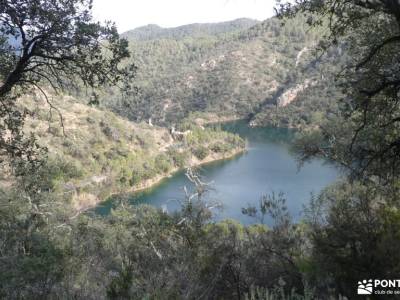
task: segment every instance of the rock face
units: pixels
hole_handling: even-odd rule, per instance
[[[286,91],[277,99],[276,104],[279,107],[284,107],[296,100],[298,93],[302,92],[303,91],[316,83],[312,82],[308,79],[301,84],[299,84],[291,88]]]
[[[297,55],[296,59],[296,63],[295,64],[297,68],[298,64],[299,66],[300,60],[303,54],[310,50],[308,47],[304,47]]]

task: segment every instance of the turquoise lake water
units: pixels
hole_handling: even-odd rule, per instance
[[[213,202],[217,201],[222,204],[222,210],[215,210],[215,220],[227,218],[235,219],[245,224],[253,223],[257,221],[244,215],[240,211],[249,204],[257,206],[262,195],[266,194],[284,192],[288,209],[296,221],[300,219],[304,204],[308,203],[312,193],[316,194],[338,178],[338,171],[331,165],[319,160],[315,160],[306,164],[299,170],[296,160],[289,150],[294,134],[294,130],[275,128],[249,128],[244,121],[238,121],[221,125],[222,129],[239,134],[248,141],[248,152],[231,159],[212,163],[202,166],[199,170],[205,182],[210,182],[213,189],[206,195],[205,200]],[[131,204],[138,204],[145,203],[172,211],[179,209],[179,200],[184,199],[183,187],[192,188],[183,171],[177,173],[173,176],[164,180],[158,186],[130,195]],[[114,201],[110,200],[98,206],[96,212],[102,214],[107,214],[113,205]]]

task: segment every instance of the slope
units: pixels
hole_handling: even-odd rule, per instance
[[[292,127],[299,126],[312,122],[315,113],[325,109],[327,97],[324,84],[331,79],[332,69],[339,67],[337,51],[332,51],[317,59],[313,52],[322,32],[310,31],[302,17],[288,21],[283,27],[280,20],[272,18],[248,28],[244,24],[240,29],[217,34],[209,34],[197,35],[190,30],[178,38],[172,34],[157,38],[157,34],[149,34],[150,38],[134,39],[127,35],[133,55],[132,59],[139,67],[138,75],[135,82],[140,92],[134,97],[126,98],[111,88],[104,96],[102,102],[116,112],[130,119],[138,121],[150,118],[157,124],[167,124],[176,123],[194,113],[203,112],[206,119],[210,114],[217,116],[216,120],[227,116],[252,120],[253,125],[275,124]],[[289,107],[297,105],[301,108],[289,109],[290,120],[282,120],[282,113]],[[314,100],[309,102],[302,95],[306,93],[311,94]],[[299,113],[303,115],[300,119]]]
[[[25,130],[36,134],[39,144],[48,148],[48,166],[46,177],[49,181],[43,188],[57,190],[74,209],[79,211],[93,206],[113,193],[132,191],[148,187],[176,171],[187,166],[194,166],[207,162],[228,157],[244,150],[244,141],[238,136],[215,129],[210,129],[193,126],[183,132],[142,123],[134,123],[122,118],[111,112],[82,104],[71,96],[61,95],[51,97],[52,104],[58,111],[49,107],[42,95],[38,94],[33,96],[27,96],[20,100],[30,111],[31,116],[26,121]]]

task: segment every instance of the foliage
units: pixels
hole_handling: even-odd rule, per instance
[[[340,111],[332,122],[323,122],[319,129],[324,141],[321,146],[314,149],[315,154],[334,159],[352,170],[352,175],[358,178],[366,178],[376,176],[383,182],[387,182],[397,178],[399,149],[399,125],[398,118],[399,108],[398,104],[400,87],[398,78],[399,74],[399,4],[391,1],[379,1],[375,5],[367,1],[347,1],[338,5],[335,1],[327,1],[323,5],[319,5],[319,1],[299,1],[299,6],[283,5],[281,12],[285,15],[290,15],[299,11],[313,11],[317,16],[327,13],[332,21],[329,25],[330,31],[320,48],[325,49],[335,43],[347,44],[346,49],[350,59],[341,73],[337,78],[337,87],[342,89],[344,95],[341,99]],[[318,17],[309,19],[311,25],[319,26]]]
[[[108,84],[116,85],[123,81],[124,87],[128,89],[136,67],[130,64],[122,67],[120,63],[129,56],[127,40],[120,39],[116,28],[111,24],[102,25],[92,21],[91,11],[92,5],[92,0],[49,1],[1,0],[0,5],[0,98],[1,105],[0,114],[0,136],[1,160],[7,157],[12,159],[16,158],[31,161],[36,159],[37,146],[33,137],[25,138],[22,130],[27,113],[25,107],[17,108],[16,101],[19,96],[29,91],[37,90],[44,94],[49,105],[53,108],[44,90],[45,85],[49,86],[56,90],[77,87],[79,83],[87,88],[95,88]]]
[[[278,208],[273,214],[277,221],[276,225],[269,229],[262,225],[244,226],[236,222],[228,220],[215,224],[211,219],[214,204],[205,202],[202,197],[207,190],[196,175],[189,172],[191,180],[197,184],[193,194],[186,194],[182,200],[182,210],[176,213],[169,215],[149,206],[137,206],[121,205],[115,208],[109,216],[101,217],[82,215],[77,218],[53,218],[43,214],[36,215],[26,214],[27,202],[10,194],[1,194],[0,201],[4,204],[14,197],[10,204],[1,206],[0,228],[5,234],[1,234],[2,259],[13,252],[12,260],[2,260],[0,266],[2,277],[0,291],[5,298],[64,298],[73,297],[77,299],[154,298],[172,299],[195,298],[202,294],[205,298],[239,298],[250,292],[253,285],[273,290],[279,287],[281,294],[302,293],[301,275],[294,262],[301,253],[298,248],[300,244],[291,236],[300,234],[285,215],[281,215]],[[56,213],[46,206],[46,194],[41,194],[38,204],[39,212]],[[25,229],[26,222],[33,225]],[[278,207],[279,203],[270,206]]]
[[[399,271],[400,263],[397,257],[396,250],[400,242],[399,236],[400,228],[398,207],[386,203],[387,200],[382,191],[371,186],[357,183],[351,184],[340,183],[329,188],[311,202],[308,212],[309,228],[313,245],[312,258],[316,267],[314,276],[315,286],[326,289],[330,282],[327,278],[321,279],[324,274],[330,274],[331,278],[335,284],[338,292],[344,295],[352,295],[354,291],[354,283],[363,278],[391,278]]]
[[[209,154],[209,149],[203,146],[199,146],[192,151],[195,156],[199,159],[202,160],[206,158]]]
[[[339,110],[328,118],[320,121],[314,129],[304,132],[295,145],[301,162],[317,157],[322,157],[335,163],[344,169],[348,184],[342,183],[330,188],[311,203],[310,234],[313,249],[312,258],[315,263],[315,286],[322,291],[332,284],[336,286],[338,292],[348,296],[354,293],[354,283],[361,278],[389,278],[395,276],[399,265],[398,256],[392,252],[399,242],[399,226],[397,214],[399,207],[399,125],[398,121],[399,107],[399,46],[400,4],[395,1],[322,1],[305,0],[296,2],[297,6],[281,0],[280,15],[290,17],[300,13],[313,13],[308,20],[311,26],[321,26],[327,17],[329,30],[319,46],[323,52],[333,45],[344,45],[349,58],[343,69],[336,77],[336,88],[341,89],[342,95],[339,99]]]
[[[219,116],[255,119],[259,125],[271,125],[300,127],[312,122],[311,115],[318,111],[324,112],[335,109],[328,101],[330,96],[327,90],[331,81],[330,74],[340,66],[337,51],[333,50],[324,57],[316,58],[311,53],[322,33],[308,30],[304,18],[300,17],[289,21],[283,26],[277,18],[272,18],[252,26],[240,23],[236,26],[225,28],[226,23],[199,25],[190,25],[169,29],[162,29],[153,25],[128,32],[124,35],[129,39],[134,61],[138,66],[136,81],[139,93],[132,97],[122,97],[112,90],[105,94],[101,102],[108,108],[130,119],[138,121],[152,118],[153,122],[161,125],[179,123],[194,112],[202,112]],[[276,100],[282,92],[290,89],[299,84],[303,84],[306,80],[319,82],[319,86],[306,91],[307,95],[301,96],[286,108],[277,107]],[[298,115],[305,115],[306,120],[299,119]],[[279,121],[285,118],[290,119],[287,123]],[[278,121],[272,120],[271,116],[277,116]]]
[[[143,41],[159,39],[174,39],[178,40],[186,38],[186,37],[197,38],[208,35],[216,35],[234,31],[240,31],[246,28],[249,28],[259,23],[259,21],[243,18],[231,21],[216,23],[199,23],[181,26],[176,28],[163,28],[153,24],[137,28],[123,33],[123,36],[130,40],[136,40]]]
[[[240,137],[235,135],[211,128],[202,129],[194,124],[190,125],[193,131],[183,139],[175,139],[166,128],[133,123],[126,120],[111,112],[82,104],[70,96],[58,96],[51,99],[63,116],[63,127],[60,129],[60,120],[58,115],[50,115],[45,101],[40,94],[30,97],[26,96],[20,99],[23,104],[34,116],[26,119],[25,132],[33,132],[37,138],[38,147],[47,147],[47,156],[53,168],[48,174],[51,182],[44,175],[43,184],[63,193],[67,191],[69,196],[73,198],[80,198],[73,193],[85,192],[99,198],[106,197],[113,193],[128,189],[142,187],[146,180],[151,180],[168,175],[172,172],[185,167],[196,159],[196,154],[202,157],[200,161],[211,156],[211,141],[222,145],[227,149],[222,154],[238,151],[244,148],[244,143]],[[213,159],[223,158],[217,155]],[[51,128],[58,128],[62,133]],[[83,204],[89,201],[82,199]],[[201,153],[195,150],[202,149]]]
[[[304,295],[297,294],[294,290],[289,294],[285,292],[284,288],[280,286],[272,289],[268,289],[257,287],[251,287],[249,293],[245,295],[245,300],[300,300],[315,299],[313,292],[308,292]],[[286,283],[282,282],[280,283],[283,285]]]
[[[325,26],[326,17],[330,18],[329,31],[321,46],[322,50],[335,52],[325,57],[332,65],[341,50],[349,55],[339,62],[347,66],[337,79],[337,87],[331,86],[322,80],[314,92],[306,89],[300,97],[310,97],[317,109],[304,114],[301,98],[295,106],[282,109],[291,115],[285,120],[278,114],[267,117],[279,116],[273,123],[291,125],[299,123],[309,125],[296,144],[300,161],[322,156],[346,169],[343,180],[312,199],[301,222],[293,224],[282,194],[263,196],[258,207],[243,208],[242,212],[255,218],[257,224],[246,226],[231,220],[215,222],[211,213],[219,204],[205,202],[203,195],[209,191],[200,178],[188,170],[188,179],[196,185],[193,195],[185,188],[180,211],[169,214],[148,206],[131,206],[123,202],[107,216],[78,215],[65,204],[65,185],[93,174],[106,174],[124,186],[138,184],[142,181],[183,166],[195,155],[202,157],[207,153],[226,153],[244,146],[243,140],[214,128],[202,128],[189,123],[180,124],[185,131],[179,140],[173,140],[167,130],[148,125],[134,125],[110,113],[76,104],[69,104],[68,111],[74,122],[63,127],[74,138],[65,138],[55,130],[46,128],[41,121],[53,122],[40,110],[28,109],[39,117],[31,122],[23,113],[15,115],[14,137],[22,136],[21,127],[26,119],[52,153],[60,153],[47,162],[31,164],[18,154],[13,169],[20,174],[11,187],[0,189],[0,297],[12,299],[105,299],[186,299],[199,298],[232,299],[304,299],[355,298],[357,280],[364,278],[396,278],[400,268],[398,252],[400,238],[398,144],[398,56],[399,4],[395,1],[334,1],[298,0],[296,6],[282,4],[280,13],[289,17],[302,12],[313,13],[307,17],[297,17],[284,28],[274,19],[241,32],[233,32],[222,38],[212,35],[194,40],[185,34],[179,38],[151,39],[138,43],[138,50],[158,53],[139,62],[148,66],[147,76],[154,76],[154,81],[139,77],[145,101],[154,99],[139,117],[145,119],[147,112],[157,115],[160,122],[174,122],[194,109],[243,114],[259,112],[260,99],[246,101],[256,96],[242,86],[237,93],[234,75],[245,56],[229,52],[231,59],[220,65],[207,61],[197,78],[206,88],[186,86],[190,69],[206,58],[206,52],[220,54],[221,49],[242,45],[242,51],[255,51],[261,37],[270,38],[277,50],[274,57],[280,61],[279,67],[272,65],[260,78],[295,84],[302,74],[287,74],[278,72],[289,67],[307,40],[301,22]],[[319,111],[323,95],[342,98],[338,110],[335,103],[325,111]],[[168,116],[163,111],[168,101],[154,104],[167,95],[178,100]],[[112,98],[108,104],[121,113],[123,105]],[[312,78],[325,67],[312,66],[310,73]],[[252,61],[258,66],[270,59],[257,60],[258,55],[251,55]],[[86,194],[88,186],[84,181],[76,193]],[[274,221],[270,228],[262,224],[268,216]],[[266,86],[251,79],[253,84],[265,92]],[[223,86],[238,96],[221,91]],[[169,61],[176,57],[176,70]],[[141,106],[132,102],[132,112]],[[249,48],[243,47],[241,40],[248,41]],[[193,97],[185,97],[188,89]],[[156,82],[161,89],[154,89]],[[47,8],[58,1],[47,4]]]

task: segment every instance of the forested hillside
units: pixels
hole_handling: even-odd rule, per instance
[[[45,170],[46,180],[41,183],[43,190],[49,190],[63,195],[65,204],[70,206],[73,211],[80,211],[92,207],[112,194],[131,191],[149,187],[178,170],[190,166],[196,166],[202,163],[229,157],[244,150],[244,141],[238,136],[213,128],[203,128],[187,123],[183,131],[171,132],[169,128],[155,126],[144,123],[133,123],[111,112],[83,104],[71,96],[59,95],[52,97],[51,107],[41,93],[19,99],[20,106],[30,111],[23,130],[28,134],[32,133],[37,137],[39,145],[48,149],[48,159]],[[3,188],[10,184],[11,174],[4,172],[0,178],[0,183]]]
[[[261,22],[260,21],[245,18],[242,18],[231,21],[216,23],[198,23],[180,26],[175,28],[163,28],[155,24],[151,24],[128,31],[122,34],[122,36],[130,40],[138,41],[142,41],[168,38],[169,39],[183,39],[187,37],[195,37],[219,34],[247,29]]]
[[[291,299],[399,299],[400,201],[400,2],[391,0],[369,1],[304,0],[293,6],[291,1],[278,1],[277,12],[286,25],[274,18],[248,28],[248,21],[207,26],[198,32],[197,25],[164,31],[153,26],[128,34],[130,42],[120,38],[117,29],[108,23],[101,25],[91,17],[92,0],[61,0],[43,1],[7,0],[0,3],[0,299],[244,299],[248,300]],[[148,205],[129,205],[121,195],[107,216],[81,212],[114,191],[140,188],[182,167],[229,156],[244,149],[243,139],[218,129],[204,128],[197,121],[207,122],[232,118],[247,118],[252,125],[267,124],[308,128],[299,133],[292,148],[300,163],[322,160],[343,169],[342,178],[317,195],[311,195],[300,221],[293,221],[282,193],[261,195],[257,205],[246,205],[248,194],[243,194],[242,214],[254,218],[255,224],[247,226],[232,220],[217,221],[213,217],[217,204],[206,199],[211,186],[190,168],[185,173],[193,185],[177,201],[182,209],[170,213]],[[310,51],[321,37],[323,55]],[[260,166],[256,163],[243,171],[249,173]],[[132,97],[133,84],[139,92]]]
[[[151,117],[157,124],[168,124],[178,122],[193,112],[213,113],[216,117],[232,116],[252,120],[252,125],[263,125],[268,124],[290,127],[297,127],[311,124],[315,118],[319,118],[336,107],[328,101],[334,92],[328,88],[332,73],[339,68],[337,50],[332,50],[318,58],[314,52],[322,31],[310,30],[301,16],[283,23],[275,17],[258,24],[250,20],[239,20],[220,24],[190,25],[165,30],[152,24],[123,34],[129,39],[132,59],[138,67],[137,77],[135,83],[140,92],[134,97],[123,97],[112,88],[101,102],[115,111],[133,120],[144,120]]]

